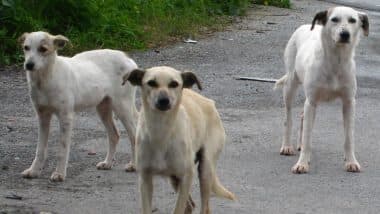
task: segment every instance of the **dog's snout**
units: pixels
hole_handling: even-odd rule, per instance
[[[158,100],[159,105],[165,106],[169,104],[169,99],[165,97],[166,98],[162,98]]]
[[[27,62],[25,65],[26,70],[32,71],[34,68],[35,64],[32,62]]]
[[[162,111],[166,111],[170,109],[170,101],[168,97],[164,95],[160,95],[158,99],[157,100],[156,104],[156,108]]]
[[[350,33],[347,31],[342,31],[340,34],[340,35],[341,42],[348,42],[350,38]]]

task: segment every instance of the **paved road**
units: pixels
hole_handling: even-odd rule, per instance
[[[345,5],[358,8],[374,11],[376,11],[380,12],[380,0],[325,0],[326,2],[330,2],[342,5]]]
[[[357,174],[348,173],[343,170],[343,133],[340,102],[323,105],[318,109],[313,140],[313,154],[310,173],[305,175],[293,175],[289,170],[297,160],[298,156],[284,157],[279,155],[282,134],[283,110],[280,92],[274,92],[271,84],[233,80],[235,76],[254,76],[277,78],[284,74],[282,56],[286,41],[299,24],[310,23],[315,13],[334,5],[323,1],[294,0],[294,9],[283,9],[267,7],[253,7],[248,16],[223,32],[217,33],[194,44],[178,44],[162,49],[130,54],[143,67],[158,65],[171,65],[179,69],[190,69],[197,73],[204,85],[203,94],[215,100],[220,111],[229,137],[229,141],[219,162],[218,173],[223,183],[236,194],[239,199],[236,203],[214,198],[211,203],[213,213],[231,214],[272,213],[310,213],[337,214],[378,213],[380,209],[380,159],[379,152],[380,126],[379,120],[380,72],[380,49],[379,45],[380,19],[377,13],[368,11],[371,25],[370,37],[363,38],[357,50],[358,83],[356,133],[357,155],[364,172]],[[97,171],[94,166],[105,157],[106,149],[106,137],[101,124],[93,111],[79,114],[75,126],[67,182],[55,185],[47,180],[55,165],[58,133],[57,120],[53,122],[47,165],[41,179],[27,180],[20,178],[20,172],[30,165],[33,158],[37,136],[37,122],[28,98],[24,73],[16,69],[0,70],[0,210],[12,213],[30,213],[34,211],[49,211],[59,213],[136,213],[138,209],[138,196],[135,173],[125,173],[122,169],[129,157],[129,149],[125,131],[118,149],[116,165],[111,171]],[[155,183],[154,206],[159,214],[169,213],[174,205],[175,195],[165,180],[157,179]],[[295,112],[301,112],[303,97],[301,91],[296,100]],[[199,185],[194,182],[193,195],[199,206]],[[10,200],[3,197],[12,193],[23,196],[23,200]],[[98,155],[88,156],[87,149],[95,149]],[[294,143],[297,130],[294,129]]]

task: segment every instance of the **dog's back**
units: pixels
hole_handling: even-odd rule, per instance
[[[285,66],[288,72],[295,72],[295,63],[297,55],[300,54],[306,55],[307,54],[313,54],[311,50],[315,50],[314,47],[316,44],[317,46],[320,41],[321,32],[322,26],[315,26],[313,30],[311,30],[311,25],[302,25],[293,33],[290,39],[287,44],[284,55]]]
[[[224,128],[218,112],[215,106],[215,102],[189,89],[184,89],[181,103],[189,117],[188,118],[192,128],[192,132],[193,146],[199,151],[206,152],[202,155],[207,157],[211,162],[212,167],[211,174],[211,188],[215,195],[219,197],[223,197],[231,200],[235,200],[235,196],[220,183],[215,171],[217,160],[224,146],[226,137]],[[203,170],[200,166],[198,170]]]
[[[110,73],[112,76],[116,76],[120,83],[121,81],[121,77],[133,69],[137,68],[137,64],[122,51],[106,49],[101,49],[99,50],[86,51],[78,54],[72,57],[72,60],[75,60],[79,62],[89,61],[100,68],[105,72],[112,72]]]
[[[214,101],[204,97],[201,95],[189,89],[184,89],[182,97],[182,104],[187,114],[194,132],[193,136],[199,136],[194,141],[193,145],[200,149],[202,142],[208,142],[203,146],[211,146],[215,148],[219,151],[224,146],[225,136],[225,132],[221,120],[217,111],[215,105]],[[214,138],[216,139],[209,139]]]

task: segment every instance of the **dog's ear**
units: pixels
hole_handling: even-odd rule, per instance
[[[359,13],[359,17],[361,21],[362,25],[361,26],[363,30],[363,34],[366,36],[370,35],[369,34],[369,20],[367,14],[363,13]]]
[[[194,73],[190,72],[186,71],[188,72],[185,72],[181,73],[181,76],[183,80],[183,87],[186,88],[191,88],[195,83],[200,91],[201,89],[202,91],[202,87],[200,82],[197,77]]]
[[[325,25],[327,23],[328,15],[328,11],[326,10],[324,11],[318,12],[315,16],[312,22],[311,30],[313,30],[315,25],[316,24],[320,24]]]
[[[122,85],[123,85],[128,81],[132,83],[130,84],[137,86],[141,86],[142,84],[142,80],[144,76],[145,72],[145,70],[137,69],[135,69],[130,72],[126,74],[123,76],[123,80]]]
[[[22,34],[17,40],[19,44],[23,44],[26,38],[26,37],[30,34],[26,32]]]
[[[58,49],[62,49],[69,41],[69,39],[61,35],[58,35],[53,37],[53,42],[54,46]]]

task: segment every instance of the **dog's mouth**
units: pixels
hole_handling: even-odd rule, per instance
[[[349,44],[350,42],[350,41],[345,39],[341,39],[337,42],[340,44],[344,44],[342,45],[346,44]]]
[[[166,111],[170,110],[171,107],[169,103],[169,105],[162,105],[156,104],[155,106],[157,110],[162,111]]]

